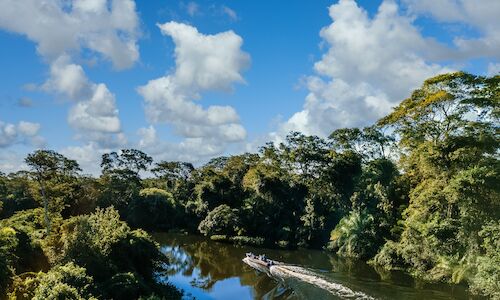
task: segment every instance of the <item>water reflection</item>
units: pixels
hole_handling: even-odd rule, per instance
[[[261,249],[247,246],[242,247],[221,243],[217,243],[199,236],[174,234],[156,234],[155,237],[162,247],[162,251],[170,256],[171,263],[166,275],[171,283],[184,290],[188,294],[186,298],[207,299],[235,299],[239,300],[252,299],[336,299],[328,292],[299,280],[276,280],[254,270],[241,261],[246,252],[265,253],[273,259],[297,265],[306,266],[331,281],[349,288],[354,291],[361,292],[379,299],[474,299],[466,291],[464,287],[441,284],[428,284],[416,281],[404,274],[377,270],[363,263],[342,260],[334,256],[321,251],[307,250],[286,251],[280,250]]]

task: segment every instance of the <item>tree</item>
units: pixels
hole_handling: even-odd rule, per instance
[[[220,205],[209,212],[206,218],[200,223],[198,228],[201,233],[208,236],[219,234],[226,235],[230,235],[234,234],[238,221],[236,211],[235,209],[231,209],[228,205]]]
[[[103,154],[102,157],[101,167],[104,173],[108,172],[112,170],[120,169],[124,169],[132,171],[138,174],[141,171],[147,171],[149,167],[153,162],[152,158],[143,152],[139,150],[133,149],[123,149],[118,153],[114,152]]]
[[[330,242],[328,245],[328,249],[336,252],[338,255],[351,258],[371,258],[378,248],[377,246],[382,240],[380,236],[377,236],[376,227],[374,223],[374,217],[365,211],[357,211],[355,210],[341,220],[331,233]]]
[[[152,158],[143,152],[135,149],[123,149],[118,153],[114,152],[103,154],[101,163],[102,173],[100,180],[103,187],[102,192],[97,202],[99,206],[104,207],[113,206],[118,209],[121,213],[125,213],[126,208],[132,200],[138,197],[138,193],[142,188],[142,183],[139,172],[148,170],[153,161]]]
[[[459,72],[437,76],[428,80],[407,99],[402,102],[391,114],[379,121],[379,125],[391,127],[400,138],[399,145],[402,150],[400,165],[410,187],[408,208],[404,212],[404,221],[400,238],[395,241],[389,241],[375,258],[374,262],[384,264],[389,268],[404,268],[419,276],[434,280],[446,280],[454,282],[470,280],[475,271],[476,259],[486,251],[481,234],[488,224],[495,222],[500,218],[500,163],[498,159],[499,140],[498,133],[500,102],[500,76],[488,78]]]
[[[81,170],[78,164],[75,160],[71,160],[56,152],[51,150],[38,150],[33,153],[28,155],[25,161],[30,168],[34,177],[40,186],[40,190],[43,200],[45,215],[46,230],[48,235],[50,232],[49,201],[46,186],[47,181],[65,176],[74,176]]]
[[[168,230],[173,228],[177,224],[180,210],[176,205],[174,200],[172,194],[164,190],[155,188],[147,188],[141,190],[138,197],[132,200],[127,209],[127,222],[134,227],[139,227],[148,230]]]

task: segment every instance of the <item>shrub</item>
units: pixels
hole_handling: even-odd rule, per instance
[[[255,237],[239,236],[235,236],[231,238],[231,241],[236,244],[243,245],[262,246],[265,244],[265,239],[261,237]]]
[[[46,273],[42,272],[36,273],[28,273],[21,277],[15,279],[9,295],[9,299],[27,300],[30,299],[38,300],[67,299],[95,299],[95,291],[93,287],[93,278],[87,274],[85,268],[80,267],[72,263],[54,267]]]
[[[37,270],[46,260],[40,247],[37,243],[32,243],[32,242],[28,234],[23,230],[16,229],[15,227],[7,227],[7,226],[0,229],[0,290],[5,291],[12,280],[10,279],[17,273],[21,273],[30,270]]]
[[[229,242],[231,238],[226,235],[213,235],[209,237],[211,238],[210,239],[217,242]]]
[[[398,251],[398,244],[393,241],[387,241],[381,249],[370,262],[375,265],[382,267],[387,270],[392,270],[401,269],[401,267],[405,265],[404,260]]]
[[[92,292],[93,278],[87,275],[85,268],[80,267],[72,263],[69,263],[64,265],[55,267],[46,273],[40,273],[39,278],[39,284],[35,291],[33,300],[57,299],[95,299]]]
[[[125,222],[121,221],[118,213],[113,207],[105,209],[99,209],[93,214],[84,216],[74,217],[68,220],[62,225],[60,239],[53,242],[52,248],[56,249],[55,262],[62,263],[74,262],[79,265],[85,267],[89,275],[93,277],[96,284],[103,287],[105,298],[112,297],[116,290],[106,285],[122,285],[131,287],[132,282],[140,282],[143,287],[138,287],[137,296],[150,294],[149,290],[154,291],[164,291],[163,287],[155,282],[153,276],[155,271],[160,271],[167,258],[160,252],[158,246],[145,231],[139,230],[132,231]]]
[[[470,281],[471,288],[474,292],[483,294],[495,299],[500,299],[500,221],[495,224],[490,224],[483,227],[479,234],[483,239],[482,247],[485,253],[477,258],[477,271]]]

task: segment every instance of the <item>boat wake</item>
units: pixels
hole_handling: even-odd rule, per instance
[[[358,291],[355,291],[341,284],[333,282],[326,278],[322,275],[309,269],[298,266],[285,264],[280,262],[276,262],[265,258],[258,257],[252,254],[251,254],[242,260],[248,265],[257,270],[265,273],[269,276],[282,281],[285,283],[291,283],[291,281],[296,281],[306,283],[312,285],[328,292],[333,295],[342,299],[357,299],[361,300],[376,299],[366,294]]]
[[[357,299],[361,300],[376,299],[361,292],[354,291],[347,287],[340,284],[329,281],[321,275],[308,269],[297,266],[285,265],[276,265],[269,268],[269,272],[273,277],[288,280],[293,279],[302,281],[328,291],[330,293],[343,299]]]

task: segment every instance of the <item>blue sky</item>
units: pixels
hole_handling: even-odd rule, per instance
[[[40,147],[54,149],[79,161],[87,172],[96,173],[100,155],[107,151],[130,147],[138,148],[153,155],[158,160],[185,160],[201,163],[214,156],[254,150],[266,141],[279,141],[291,130],[324,136],[336,128],[368,125],[386,113],[429,76],[453,70],[464,70],[478,74],[497,74],[500,68],[500,4],[494,0],[462,1],[411,0],[395,1],[304,1],[182,1],[80,0],[68,1],[0,0],[0,171],[9,172],[22,168],[22,158],[29,152]]]

